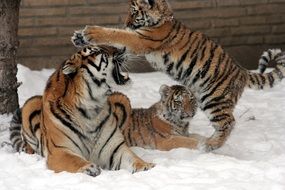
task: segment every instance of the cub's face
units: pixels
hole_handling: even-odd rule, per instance
[[[189,119],[193,117],[196,113],[197,109],[197,103],[195,98],[193,94],[187,90],[184,86],[176,85],[171,86],[163,85],[162,85],[160,89],[161,98],[163,110],[163,116],[167,118],[167,119],[176,120],[176,119],[180,120]]]
[[[128,16],[126,20],[126,25],[128,28],[133,30],[138,29],[142,27],[154,27],[159,26],[162,24],[167,20],[172,18],[172,12],[166,0],[130,0],[129,3],[129,12]]]
[[[124,85],[128,83],[130,79],[127,73],[122,72],[121,68],[125,63],[127,59],[125,52],[125,49],[119,49],[111,46],[103,45],[91,45],[83,48],[82,50],[71,56],[71,58],[65,62],[62,68],[63,73],[68,76],[73,77],[81,78],[89,84],[95,85],[99,87],[105,85],[112,87],[118,85]]]

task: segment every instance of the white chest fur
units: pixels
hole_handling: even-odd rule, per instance
[[[151,65],[154,69],[159,70],[164,70],[164,66],[165,67],[163,62],[163,58],[162,57],[161,52],[151,52],[153,53],[147,54],[145,56],[147,60]]]

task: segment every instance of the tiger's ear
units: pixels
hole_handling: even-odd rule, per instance
[[[71,62],[67,61],[68,62],[65,62],[62,68],[62,70],[63,74],[68,75],[69,75],[76,72],[77,70],[76,66]]]
[[[168,92],[169,94],[170,87],[164,84],[162,85],[161,86],[159,90],[159,94],[160,92],[161,97],[167,96]]]

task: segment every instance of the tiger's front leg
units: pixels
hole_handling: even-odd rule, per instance
[[[140,158],[124,143],[114,155],[116,158],[113,164],[111,165],[111,169],[115,170],[120,169],[126,169],[131,172],[133,173],[136,172],[149,170],[155,166],[153,163],[149,163],[144,161]]]
[[[159,46],[159,44],[155,42],[148,40],[142,38],[134,32],[121,29],[117,29],[107,28],[96,26],[87,26],[81,31],[79,31],[75,32],[72,38],[72,41],[75,46],[83,46],[91,43],[92,44],[110,44],[115,45],[124,46],[131,52],[135,54],[145,54],[149,52],[157,46]]]
[[[73,173],[78,173],[76,172],[84,173],[86,174],[94,177],[100,174],[101,172],[100,168],[97,165],[86,160],[80,156],[71,152],[70,150],[54,147],[52,151],[48,154],[47,159],[47,164],[48,168],[55,171],[56,172],[60,172],[65,171]]]

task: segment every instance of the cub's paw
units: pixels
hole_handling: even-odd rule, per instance
[[[89,44],[86,40],[85,42],[85,39],[83,35],[82,30],[78,30],[80,31],[75,31],[71,39],[71,40],[74,45],[74,46],[79,47],[83,47]]]
[[[146,171],[154,167],[156,165],[152,163],[148,163],[141,160],[136,161],[133,165],[133,173],[141,171]]]
[[[204,140],[200,143],[199,148],[201,150],[206,152],[210,152],[219,148],[223,145],[223,142],[221,142],[216,139],[209,138],[206,140]]]
[[[89,164],[81,168],[79,171],[80,172],[91,176],[94,177],[98,176],[101,172],[101,169],[96,165],[92,163],[90,164]]]

